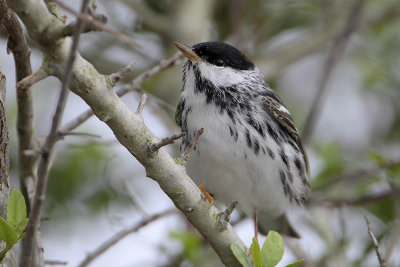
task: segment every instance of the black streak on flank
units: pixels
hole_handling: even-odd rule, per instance
[[[287,175],[288,177],[290,182],[293,183],[293,176],[291,172],[289,171],[288,170]]]
[[[263,129],[260,125],[261,124],[256,123],[254,119],[250,116],[248,116],[247,119],[247,123],[251,125],[260,135],[261,136],[264,138],[265,138],[265,133]]]
[[[282,160],[287,167],[289,169],[290,169],[289,162],[288,163],[288,158],[282,149],[279,153]]]
[[[278,142],[278,135],[276,131],[271,125],[272,124],[267,123],[266,126],[267,124],[267,129],[270,136],[272,136],[272,138],[276,141],[274,142]]]
[[[247,128],[246,130],[246,139],[248,147],[251,148],[252,144],[252,142],[249,130]]]
[[[299,175],[300,177],[303,173],[303,169],[299,158],[296,158],[294,162],[296,167],[298,170]]]
[[[287,182],[287,179],[285,174],[281,169],[280,173],[280,177],[283,187],[284,193],[286,197],[289,197],[290,202],[293,202],[294,196],[294,194],[290,186]]]
[[[274,160],[275,159],[275,155],[273,151],[269,148],[267,146],[267,151],[268,153],[272,160],[273,159]]]
[[[253,146],[255,154],[258,155],[260,150],[260,146],[258,140],[255,140],[254,144],[254,148]]]
[[[283,186],[287,185],[286,184],[286,175],[285,174],[281,169],[280,174],[280,178]]]

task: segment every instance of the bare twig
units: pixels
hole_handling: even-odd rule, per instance
[[[104,14],[98,14],[94,8],[95,7],[89,6],[88,8],[88,12],[90,16],[90,17],[87,18],[92,18],[102,24],[103,24],[107,23],[108,19]],[[73,21],[75,22],[72,22],[66,26],[64,28],[61,33],[60,37],[71,36],[73,35],[73,32],[76,26],[77,21]],[[85,33],[93,31],[101,31],[102,29],[95,25],[91,23],[88,23],[83,26],[81,33]]]
[[[378,173],[383,170],[387,169],[400,165],[400,160],[396,160],[392,161],[388,161],[384,163],[377,165],[372,166],[352,172],[347,174],[342,175],[336,178],[328,180],[320,186],[317,186],[318,190],[322,190],[329,187],[333,186],[342,182],[354,182],[364,178],[368,176],[374,175]]]
[[[136,111],[136,114],[141,115],[143,111],[143,109],[147,99],[147,95],[145,94],[143,94],[139,103],[138,107]]]
[[[125,237],[130,234],[136,232],[148,224],[160,218],[176,213],[176,209],[171,209],[151,216],[143,220],[138,223],[136,223],[129,227],[117,233],[113,236],[107,240],[92,252],[88,254],[84,260],[77,267],[83,267],[87,266],[94,260],[106,251]]]
[[[132,83],[131,86],[118,89],[116,92],[117,95],[120,96],[124,95],[129,92],[135,90],[140,87],[142,83],[151,77],[161,72],[162,71],[172,67],[176,65],[179,61],[179,60],[183,58],[183,54],[181,53],[176,53],[174,56],[167,60],[163,60],[157,65],[139,75]]]
[[[374,245],[375,249],[378,259],[380,266],[381,267],[386,267],[386,263],[384,258],[381,252],[380,247],[376,238],[371,228],[370,223],[366,216],[364,216],[364,218],[366,222],[368,229],[368,233]]]
[[[34,84],[40,81],[49,76],[49,75],[43,68],[39,68],[36,72],[27,76],[17,83],[17,88],[22,89],[20,90],[25,90],[32,86]]]
[[[136,63],[133,61],[126,66],[122,67],[119,71],[108,76],[110,80],[111,86],[113,86],[119,81],[125,77],[131,70],[132,72],[133,66]]]
[[[230,216],[238,204],[238,201],[233,201],[224,211],[219,214],[218,223],[218,227],[219,231],[223,231],[227,228],[227,224],[228,224],[230,220]]]
[[[120,40],[137,48],[141,48],[142,46],[137,42],[130,37],[124,34],[119,32],[113,28],[85,14],[79,13],[74,10],[74,9],[67,5],[63,2],[57,0],[53,0],[64,9],[69,12],[77,16],[78,19],[92,25],[96,28],[103,31],[107,32],[111,34]],[[62,37],[62,35],[58,36],[56,37]]]
[[[179,133],[181,134],[176,134],[162,139],[161,141],[157,143],[153,143],[150,147],[149,149],[151,154],[159,150],[160,148],[169,144],[173,144],[175,140],[177,140],[181,138],[186,134],[184,133]]]
[[[45,265],[66,265],[69,263],[66,261],[50,260],[45,260]]]
[[[148,213],[145,210],[144,206],[141,201],[139,197],[136,192],[128,182],[125,178],[123,181],[126,189],[127,190],[132,201],[134,205],[137,210],[142,216],[142,217],[147,219],[148,218],[150,217]]]
[[[310,205],[331,205],[337,207],[337,206],[348,205],[365,205],[371,203],[372,203],[385,199],[396,198],[400,196],[400,188],[395,188],[397,189],[391,189],[377,194],[373,194],[364,196],[357,198],[346,198],[330,200],[328,199],[323,199],[315,198],[311,199],[308,203]]]
[[[116,93],[120,98],[131,91],[136,91],[142,94],[145,93],[140,87],[142,83],[157,74],[163,71],[176,65],[179,60],[183,58],[182,53],[177,53],[171,58],[166,60],[162,60],[161,62],[150,69],[144,72],[138,76],[133,80],[132,85],[117,90]],[[87,110],[74,119],[62,127],[61,128],[62,132],[67,132],[71,131],[79,126],[87,120],[93,115],[93,111],[90,109]],[[146,92],[148,94],[159,103],[164,103],[163,106],[171,109],[171,107],[162,100]]]
[[[54,146],[58,138],[58,128],[60,124],[64,110],[69,91],[68,87],[72,72],[72,68],[74,63],[79,42],[80,32],[82,28],[82,21],[78,20],[74,33],[73,40],[62,83],[61,91],[59,97],[55,113],[53,117],[50,132],[42,148],[42,154],[38,169],[36,189],[33,201],[31,212],[26,230],[26,242],[24,243],[22,248],[20,266],[23,267],[30,266],[32,257],[33,248],[37,230],[40,224],[40,216],[41,208],[44,202],[47,184],[50,163]],[[83,0],[81,8],[82,13],[86,12],[89,0]]]
[[[351,11],[348,16],[347,21],[343,29],[334,41],[327,58],[324,64],[322,74],[318,84],[317,92],[313,101],[304,125],[302,133],[302,138],[305,143],[307,143],[313,131],[317,118],[320,113],[319,111],[322,104],[322,99],[327,87],[328,80],[330,76],[332,71],[341,55],[342,55],[351,35],[357,28],[361,17],[361,13],[364,2],[364,0],[356,0]]]
[[[59,130],[58,135],[59,133],[59,137],[70,136],[84,136],[97,138],[101,138],[101,136],[96,134],[80,132],[66,132],[68,133],[60,132]]]
[[[182,154],[181,156],[181,160],[184,162],[188,161],[188,160],[190,156],[191,151],[195,148],[196,145],[199,140],[200,136],[203,134],[204,128],[202,128],[198,130],[196,134],[193,138],[190,144],[185,150]]]

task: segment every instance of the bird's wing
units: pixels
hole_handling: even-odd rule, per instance
[[[183,98],[181,98],[177,107],[175,114],[175,120],[178,125],[178,126],[182,127],[182,113],[184,108],[185,102]]]
[[[305,151],[298,131],[294,124],[293,118],[292,117],[287,109],[284,105],[282,101],[277,94],[272,91],[267,91],[262,98],[264,107],[268,114],[278,122],[289,134],[289,135],[298,146],[303,154],[304,159],[306,166],[308,176],[309,174],[309,164],[307,155]]]

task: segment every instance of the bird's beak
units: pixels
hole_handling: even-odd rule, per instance
[[[177,46],[177,47],[184,55],[185,56],[190,60],[197,63],[202,61],[202,59],[194,52],[192,47],[178,42],[173,43]]]

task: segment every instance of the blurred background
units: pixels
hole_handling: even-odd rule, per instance
[[[290,219],[302,236],[301,240],[285,239],[285,255],[279,267],[304,257],[306,266],[379,266],[364,217],[368,218],[389,266],[400,266],[400,19],[400,4],[398,0],[366,1],[330,0],[202,0],[113,0],[97,0],[97,12],[107,15],[108,25],[142,43],[143,48],[139,50],[104,32],[93,32],[82,35],[79,52],[103,74],[110,74],[134,60],[134,70],[117,87],[126,86],[139,74],[177,53],[174,40],[191,45],[203,41],[223,41],[234,45],[248,56],[262,72],[270,86],[280,95],[291,112],[299,129],[303,132],[311,167],[312,196],[304,209],[290,212]],[[155,182],[145,176],[144,168],[116,141],[111,131],[98,118],[92,118],[75,130],[100,136],[68,136],[57,144],[57,156],[50,175],[42,232],[46,260],[66,261],[67,266],[76,266],[84,257],[117,232],[139,222],[148,216],[174,207]],[[92,262],[90,266],[221,266],[219,260],[207,243],[180,214],[174,213],[155,221],[123,239]],[[174,112],[182,86],[181,62],[145,81],[141,88],[150,94],[144,110],[144,119],[149,128],[160,138],[180,132],[174,121]],[[17,158],[15,75],[13,57],[6,53],[6,36],[2,33],[0,41],[1,70],[7,77],[7,116],[10,135],[11,179],[12,187],[18,187]],[[61,82],[54,78],[48,78],[33,86],[35,138],[40,145],[48,133]],[[87,109],[87,105],[77,96],[70,94],[62,123],[67,123]],[[232,216],[236,231],[248,246],[253,236],[251,221],[236,215]],[[30,42],[33,71],[41,67],[42,53]],[[137,90],[123,97],[124,102],[135,111],[141,95]],[[71,0],[64,2],[79,11],[80,1]],[[67,14],[69,23],[75,19],[74,15],[61,9],[61,14]],[[177,147],[172,145],[167,148],[174,156],[178,155]]]

